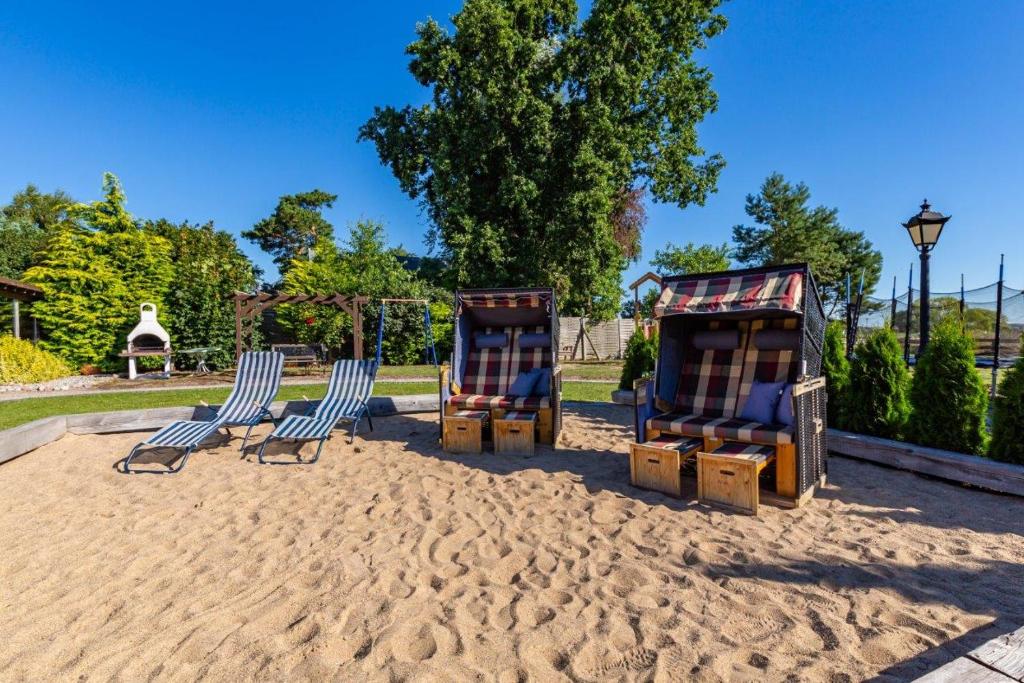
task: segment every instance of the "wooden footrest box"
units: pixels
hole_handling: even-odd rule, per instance
[[[535,432],[538,416],[536,412],[513,410],[507,412],[500,418],[495,419],[493,427],[494,449],[495,454],[518,455],[524,455],[529,456],[534,454]]]
[[[698,452],[698,498],[701,502],[721,505],[754,515],[758,513],[759,497],[759,474],[775,457],[775,449],[771,446],[726,442],[709,452]]]
[[[703,445],[703,439],[676,435],[664,434],[642,444],[632,443],[630,451],[630,464],[631,484],[638,487],[662,492],[677,497],[682,496],[682,467],[685,461],[696,453]]]
[[[459,453],[481,453],[483,449],[483,431],[490,417],[489,411],[479,410],[461,410],[443,418],[443,449],[448,452]]]

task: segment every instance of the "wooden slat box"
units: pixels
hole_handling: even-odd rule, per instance
[[[706,503],[713,503],[757,516],[759,501],[759,474],[775,457],[775,450],[772,446],[725,442],[710,452],[698,451],[698,501]]]
[[[459,453],[481,453],[483,449],[483,430],[489,419],[489,411],[481,410],[462,410],[446,416],[443,422],[443,449],[448,452]]]
[[[632,443],[630,451],[630,470],[632,486],[659,491],[675,497],[682,497],[682,467],[686,460],[694,455],[704,444],[703,439],[669,434],[663,434],[642,444]]]
[[[507,412],[501,417],[494,420],[493,425],[494,452],[498,454],[531,456],[534,452],[535,432],[538,416],[536,412],[513,410]]]

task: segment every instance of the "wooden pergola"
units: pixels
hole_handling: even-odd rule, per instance
[[[253,329],[265,310],[280,304],[296,304],[307,303],[332,306],[348,314],[353,319],[353,350],[355,359],[362,359],[363,348],[362,319],[362,307],[368,302],[368,298],[360,295],[354,296],[311,294],[286,294],[261,292],[254,294],[236,292],[233,296],[235,307],[236,329],[236,361],[240,358],[243,352],[251,350]]]
[[[20,302],[30,303],[42,299],[44,294],[40,288],[27,283],[0,277],[0,296],[12,300],[13,327],[12,331],[15,338],[21,338],[20,321]],[[36,319],[32,316],[32,335],[33,341],[38,340],[38,327]]]

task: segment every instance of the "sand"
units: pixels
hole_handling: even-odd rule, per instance
[[[842,458],[831,459],[830,484],[809,507],[794,511],[763,506],[757,519],[633,489],[628,483],[629,410],[612,405],[567,409],[562,449],[540,448],[534,458],[442,454],[433,416],[379,418],[376,432],[352,446],[338,434],[313,467],[270,467],[239,459],[237,444],[197,452],[178,476],[124,476],[111,467],[140,435],[69,436],[0,467],[0,680],[493,680],[504,681],[601,680],[907,680],[1024,623],[1024,500],[990,494]]]

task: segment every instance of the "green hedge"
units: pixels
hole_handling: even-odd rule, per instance
[[[999,385],[997,394],[993,407],[993,424],[989,455],[994,459],[1011,463],[1024,464],[1024,358],[1017,360],[1014,366],[1007,371]]]

